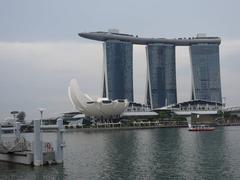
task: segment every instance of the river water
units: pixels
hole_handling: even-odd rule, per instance
[[[80,132],[68,132],[64,134],[64,138],[66,145],[64,152],[64,164],[39,167],[26,166],[0,162],[0,179],[42,180],[61,179],[73,180],[77,179],[92,180],[99,179],[110,180],[122,179],[126,180],[131,179],[207,179],[211,180],[214,179],[240,179],[240,127],[220,127],[212,132],[190,132],[183,128],[176,129],[172,128],[131,130],[123,130]],[[46,133],[43,138],[46,140],[54,141],[55,137],[55,133]]]

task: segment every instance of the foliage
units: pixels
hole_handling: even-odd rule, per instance
[[[220,117],[224,117],[225,113],[221,110],[220,109],[217,113],[218,116]]]
[[[171,118],[172,116],[172,115],[171,111],[166,110],[164,111],[160,111],[158,115],[158,117],[162,119],[167,118]]]
[[[178,116],[176,115],[172,118],[176,121],[181,121],[185,122],[186,120],[186,118],[182,116]]]
[[[231,113],[229,112],[224,112],[224,118],[228,119],[229,118],[231,117]]]
[[[25,119],[26,115],[24,111],[20,111],[17,115],[17,117],[18,121],[23,123]]]

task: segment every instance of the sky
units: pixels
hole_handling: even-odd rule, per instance
[[[194,36],[198,33],[206,33],[210,36],[219,36],[222,40],[220,51],[222,93],[226,100],[227,107],[240,105],[240,84],[238,80],[240,76],[240,26],[239,22],[240,12],[240,1],[236,0],[184,0],[178,1],[166,0],[123,0],[119,1],[111,0],[43,0],[39,1],[35,0],[0,0],[0,122],[10,115],[11,110],[26,111],[26,118],[30,120],[41,117],[37,108],[42,107],[46,108],[45,117],[51,117],[56,116],[60,113],[74,110],[68,98],[67,89],[70,80],[74,77],[78,80],[81,90],[91,96],[97,97],[101,95],[102,69],[103,56],[102,43],[77,37],[79,32],[100,31],[106,31],[112,28],[118,29],[122,32],[145,37],[160,37],[167,38],[190,37]],[[190,59],[188,47],[178,47],[176,51],[177,59],[177,78],[178,98],[179,102],[190,100],[191,84]],[[135,101],[144,103],[146,76],[146,55],[144,46],[136,45],[133,52]]]

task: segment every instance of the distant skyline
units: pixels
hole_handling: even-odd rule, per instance
[[[49,117],[54,116],[58,113],[73,110],[67,96],[67,88],[72,78],[77,78],[82,90],[90,95],[101,96],[102,68],[103,55],[102,50],[102,43],[80,38],[77,33],[87,31],[106,31],[112,28],[117,28],[122,32],[147,37],[164,37],[168,38],[191,37],[200,32],[206,33],[210,36],[217,36],[221,37],[220,53],[222,92],[229,106],[240,105],[240,86],[238,82],[240,62],[240,26],[238,22],[240,1],[234,0],[226,1],[222,0],[202,1],[187,0],[179,1],[146,1],[140,2],[136,0],[130,1],[112,1],[108,0],[98,1],[89,0],[85,1],[80,0],[62,1],[54,0],[50,1],[11,0],[0,2],[0,20],[1,24],[0,33],[0,86],[1,90],[0,99],[0,122],[4,117],[11,116],[10,111],[15,110],[26,111],[26,119],[39,118],[40,114],[36,108],[43,107],[47,108],[45,115]],[[178,101],[190,100],[191,85],[190,87],[191,78],[189,54],[187,47],[180,47],[176,49],[177,57],[177,75]],[[145,46],[134,46],[133,62],[134,66],[134,85],[135,99],[140,102],[144,102],[145,88],[146,59]]]

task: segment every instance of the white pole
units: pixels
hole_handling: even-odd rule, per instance
[[[38,108],[39,111],[41,116],[41,125],[44,123],[42,122],[43,120],[43,112],[47,109],[45,108]]]
[[[57,126],[58,126],[56,147],[55,158],[57,163],[63,163],[63,119],[59,118],[58,120],[57,118]]]
[[[42,148],[41,133],[40,128],[41,120],[34,120],[34,153],[33,151],[34,155],[34,164],[35,166],[39,166],[43,165],[43,155]]]
[[[21,123],[20,122],[16,122],[16,128],[15,132],[17,139],[20,139],[20,135],[21,131],[20,133],[21,126]]]
[[[0,126],[0,142],[1,140],[2,130],[1,123]]]
[[[43,121],[42,123],[43,119],[43,110],[41,110],[40,113],[41,121],[40,125],[43,125]]]
[[[188,127],[191,128],[192,128],[191,120],[192,120],[191,116],[187,116],[186,118],[188,123]]]

